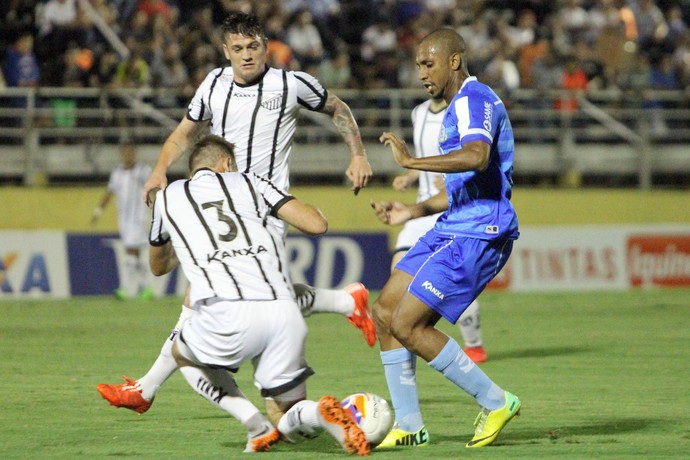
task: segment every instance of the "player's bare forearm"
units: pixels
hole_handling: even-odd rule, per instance
[[[145,203],[150,206],[149,192],[155,188],[164,189],[167,185],[167,178],[166,174],[169,167],[184,155],[193,140],[207,123],[203,122],[197,123],[190,120],[185,117],[168,137],[162,147],[155,165],[151,174],[144,185],[143,196]]]
[[[328,98],[321,112],[331,114],[334,125],[347,145],[351,156],[351,160],[346,172],[347,177],[352,181],[352,188],[356,195],[361,188],[366,186],[373,173],[367,157],[358,126],[349,106],[330,92]]]
[[[161,246],[151,246],[149,252],[149,263],[152,273],[156,276],[161,276],[170,272],[179,265],[178,259],[170,241]]]
[[[414,217],[411,214],[412,207],[401,202],[397,201],[383,201],[377,202],[373,200],[370,200],[370,204],[378,219],[385,224],[393,226],[402,224]]]
[[[447,210],[448,204],[448,199],[447,192],[444,188],[437,194],[421,202],[408,206],[412,218],[422,217],[435,214]]]
[[[446,155],[442,155],[419,158],[413,158],[407,167],[414,169],[428,171],[449,173],[471,171],[482,171],[487,168],[490,154],[490,145],[482,141],[474,141],[464,144],[461,149],[451,152]]]
[[[352,156],[361,156],[366,157],[366,153],[361,139],[361,135],[355,119],[348,105],[339,98],[330,92],[328,98],[322,111],[331,115],[334,125],[348,146]]]

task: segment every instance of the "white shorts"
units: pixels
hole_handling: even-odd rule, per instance
[[[394,252],[407,251],[413,246],[414,246],[418,239],[429,231],[435,224],[441,213],[436,214],[413,219],[406,222],[403,228],[397,238]]]
[[[150,222],[145,223],[138,221],[126,221],[123,219],[119,219],[119,228],[120,238],[124,247],[127,248],[136,248],[147,247],[149,244],[149,228]]]
[[[244,361],[252,360],[254,364],[254,381],[264,397],[278,395],[298,386],[313,372],[307,365],[304,353],[304,346],[307,334],[307,328],[295,300],[259,301],[230,301],[215,299],[207,299],[204,305],[199,306],[197,314],[193,315],[183,324],[178,341],[178,349],[184,357],[197,364],[236,371]]]

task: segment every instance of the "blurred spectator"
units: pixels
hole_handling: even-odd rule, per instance
[[[116,87],[123,88],[138,88],[148,85],[149,81],[149,67],[145,60],[140,55],[138,52],[132,52],[129,57],[119,64],[116,71],[114,83]]]
[[[166,45],[162,54],[152,64],[150,69],[151,79],[151,84],[155,89],[171,88],[179,91],[179,93],[173,94],[169,92],[164,92],[156,97],[155,102],[158,107],[169,108],[178,107],[181,101],[192,96],[194,88],[189,81],[189,76],[186,68],[180,58],[179,44],[171,42]]]
[[[377,58],[377,56],[386,53],[394,53],[397,48],[397,36],[388,19],[380,17],[375,23],[365,29],[362,35],[362,43],[360,51],[362,60],[366,63],[373,63]]]
[[[494,58],[489,62],[484,71],[481,78],[482,82],[488,85],[501,93],[503,101],[508,105],[510,104],[510,97],[512,92],[520,87],[520,76],[517,66],[514,61],[509,59],[503,47],[500,47],[495,54]]]
[[[299,65],[295,60],[291,49],[285,41],[284,36],[284,18],[281,14],[277,13],[270,16],[264,21],[267,39],[267,51],[268,57],[267,62],[269,66],[284,69],[296,69]]]
[[[566,33],[568,34],[570,42],[577,42],[585,39],[586,35],[589,17],[588,13],[582,6],[582,0],[564,0],[563,5],[559,10],[558,15]]]
[[[128,49],[133,52],[144,53],[146,45],[151,37],[150,18],[144,11],[137,10],[131,16],[128,21],[129,27],[126,27],[126,35],[123,37]]]
[[[349,55],[344,51],[337,54],[334,58],[324,60],[319,67],[316,75],[318,79],[325,87],[337,89],[348,88],[351,86],[351,80],[352,76],[350,66]]]
[[[112,5],[114,9],[118,12],[119,20],[121,24],[127,24],[134,13],[137,9],[140,0],[104,0],[108,3]]]
[[[120,59],[116,52],[111,50],[106,50],[97,57],[96,62],[89,78],[90,86],[104,88],[112,86],[115,84],[115,77]]]
[[[288,27],[285,38],[286,42],[292,50],[294,56],[299,63],[301,68],[305,69],[310,66],[318,66],[324,58],[324,50],[322,40],[319,32],[317,28],[314,24],[312,15],[308,10],[304,9],[298,11]]]
[[[79,6],[77,0],[48,0],[42,7],[38,16],[40,28],[36,44],[36,51],[42,70],[42,82],[48,86],[59,86],[62,79],[59,70],[62,66],[64,55],[70,42],[74,42],[83,48],[91,48],[94,37],[90,22]]]
[[[7,86],[12,87],[38,87],[40,75],[40,70],[36,54],[34,52],[34,38],[30,30],[25,30],[18,33],[13,45],[6,50],[3,63],[3,72]]]
[[[146,14],[149,19],[157,15],[161,15],[168,24],[172,23],[174,15],[172,6],[164,0],[140,0],[137,7],[137,11],[140,11]]]
[[[602,72],[602,68],[603,68],[598,55],[593,47],[586,40],[582,40],[575,43],[574,49],[573,53],[580,67],[584,73],[588,82],[598,77]]]
[[[535,13],[531,10],[525,9],[518,14],[515,26],[508,26],[505,30],[505,34],[502,38],[507,40],[507,43],[513,51],[509,51],[509,55],[513,55],[514,51],[518,50],[522,47],[533,43],[536,37],[536,29],[537,25]]]
[[[618,36],[622,36],[623,32],[623,23],[621,20],[619,12],[615,5],[614,0],[596,0],[596,2],[588,11],[588,17],[586,22],[588,26],[585,38],[589,43],[593,44],[597,42],[603,34],[612,32]]]
[[[39,84],[40,70],[37,59],[33,49],[34,41],[33,36],[30,30],[22,30],[17,35],[12,45],[8,47],[5,52],[2,69],[4,74],[5,84],[9,87],[32,88],[37,88]],[[28,104],[27,97],[14,97],[9,99],[8,104],[13,108],[26,108]],[[24,117],[18,117],[13,119],[8,118],[4,119],[12,126],[22,126],[24,122]],[[39,106],[41,101],[36,101]]]
[[[638,49],[656,57],[665,47],[669,32],[668,24],[667,24],[663,13],[654,0],[638,0],[631,3],[630,7],[634,15],[638,34],[637,41]]]
[[[645,53],[638,53],[633,64],[630,68],[624,70],[620,75],[620,83],[625,95],[625,107],[632,109],[641,109],[638,115],[634,117],[635,127],[643,133],[651,133],[656,129],[664,131],[662,119],[660,121],[656,102],[655,102],[652,89],[652,71],[649,56]]]
[[[428,17],[429,24],[432,29],[433,30],[441,27],[448,22],[452,10],[456,8],[456,0],[423,0],[424,10],[423,14]]]
[[[682,36],[677,39],[678,45],[672,56],[674,64],[674,66],[677,70],[681,87],[685,87],[686,89],[690,89],[690,31],[686,31]]]
[[[578,108],[578,103],[575,96],[579,93],[587,89],[588,81],[587,77],[575,55],[570,55],[565,58],[565,64],[562,75],[560,88],[567,91],[571,95],[559,98],[555,101],[554,108],[557,110],[572,112],[576,112]]]
[[[688,26],[684,18],[682,9],[677,5],[673,5],[666,11],[666,19],[669,30],[669,38],[672,42],[677,43],[678,39],[683,36],[688,29]]]
[[[199,66],[205,67],[205,63],[201,64],[198,60],[199,59],[198,52],[194,51],[200,46],[207,46],[209,49],[208,53],[212,54],[211,62],[221,62],[221,56],[216,54],[216,50],[222,50],[221,38],[213,21],[213,10],[211,5],[203,5],[193,10],[190,18],[186,18],[184,22],[177,30],[177,37],[179,42],[181,55],[183,62],[185,62],[190,73]],[[195,62],[189,63],[191,56],[196,52]]]
[[[475,75],[484,69],[493,55],[494,48],[490,34],[488,24],[490,20],[486,17],[493,17],[488,13],[482,13],[475,19],[468,24],[460,27],[456,30],[465,38],[467,50],[467,58],[469,70],[471,75]]]
[[[83,47],[89,45],[87,36],[92,25],[79,6],[77,0],[48,0],[43,6],[40,11],[39,20],[40,24],[39,37],[53,50],[65,51],[67,42],[74,41]]]
[[[536,61],[543,58],[547,53],[550,47],[548,37],[545,32],[541,32],[539,38],[532,43],[524,46],[520,49],[518,57],[518,67],[520,74],[520,78],[521,86],[528,88],[533,86],[533,73],[534,65]],[[541,76],[537,73],[536,81],[540,81]]]

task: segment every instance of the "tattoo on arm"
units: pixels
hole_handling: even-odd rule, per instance
[[[350,149],[352,155],[359,156],[364,156],[364,147],[362,143],[360,132],[355,119],[348,105],[333,94],[329,94],[326,103],[323,108],[322,112],[327,113],[332,115],[332,120],[336,128],[343,138]]]

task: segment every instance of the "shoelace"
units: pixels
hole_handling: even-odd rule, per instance
[[[483,432],[486,421],[490,412],[485,410],[487,409],[483,409],[478,415],[475,420],[474,424],[475,428],[475,434],[478,434]]]

